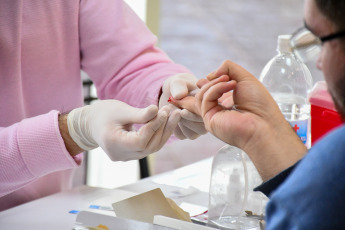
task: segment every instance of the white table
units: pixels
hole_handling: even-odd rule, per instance
[[[160,187],[165,196],[171,198],[179,205],[183,202],[207,207],[208,203],[208,187],[210,178],[212,158],[208,158],[199,162],[162,174],[141,180],[136,183],[115,189],[107,189],[84,186],[36,200],[16,207],[0,212],[0,229],[22,230],[31,229],[47,229],[54,230],[71,229],[75,226],[76,215],[69,213],[72,210],[82,211],[83,210],[92,211],[108,215],[114,215],[113,211],[95,210],[88,207],[93,204],[111,206],[109,205],[119,200],[124,199],[133,195],[148,191]]]

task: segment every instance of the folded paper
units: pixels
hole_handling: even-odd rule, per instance
[[[191,222],[189,214],[181,209],[175,202],[170,199],[167,199],[162,192],[161,189],[158,188],[153,190],[146,192],[112,204],[114,210],[117,217],[120,217],[149,223],[153,223],[154,215],[160,215],[186,221]]]

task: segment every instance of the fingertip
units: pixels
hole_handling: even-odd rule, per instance
[[[162,110],[158,112],[158,116],[162,118],[160,119],[164,119],[169,116],[168,115],[167,111],[163,110]]]
[[[175,89],[177,90],[172,90],[171,95],[172,93],[172,98],[176,100],[179,100],[183,98],[188,95],[188,91],[187,90],[185,91],[181,91],[183,90]]]
[[[179,79],[175,79],[177,80],[173,80],[171,83],[170,89],[171,95],[173,98],[178,100],[183,98],[184,97],[188,95],[188,87],[185,82]]]
[[[169,106],[181,107],[179,105],[179,100],[174,98],[173,96],[170,96],[168,102],[170,103]]]
[[[189,113],[191,113],[186,109],[182,109],[180,113],[182,117],[188,114]]]
[[[159,110],[163,112],[163,111],[167,114],[169,115],[174,108],[176,108],[173,104],[169,104],[164,106]]]
[[[144,109],[146,109],[146,111],[144,112],[151,114],[157,114],[158,112],[158,107],[155,105],[150,105]]]
[[[178,119],[178,121],[181,117],[181,110],[174,110],[171,114],[171,115],[174,119]]]
[[[213,78],[217,78],[216,77],[215,71],[210,73],[206,76],[207,80],[210,80],[208,81],[215,79]]]
[[[220,81],[229,81],[230,79],[228,75],[222,75],[218,78],[219,80]]]
[[[181,117],[181,118],[185,118],[189,116],[191,113],[191,112],[186,109],[183,109],[183,111],[182,109],[180,113]]]
[[[155,132],[165,123],[168,117],[168,113],[166,111],[162,110],[160,110],[157,114],[157,116],[152,120],[148,123],[142,127],[141,127],[140,131],[142,132],[146,132],[148,130]],[[153,135],[153,133],[150,134]]]

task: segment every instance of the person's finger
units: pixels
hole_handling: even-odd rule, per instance
[[[152,138],[145,151],[153,153],[154,152],[156,152],[164,146],[164,145],[168,140],[174,131],[177,126],[177,125],[180,120],[180,112],[179,110],[176,110],[172,111],[165,125],[161,132],[156,132],[156,133]]]
[[[181,119],[180,111],[178,110],[174,110],[171,114],[165,127],[163,135],[161,141],[162,144],[164,145],[170,137],[176,128],[178,123]]]
[[[220,77],[223,75],[228,75],[230,79],[230,80],[234,80],[238,82],[250,78],[250,79],[254,78],[257,79],[249,73],[249,72],[239,65],[231,61],[227,60],[222,63],[222,64],[217,70],[207,75],[207,79],[210,80],[212,80]]]
[[[201,111],[198,114],[202,115],[201,110],[201,106],[203,99],[203,97],[206,91],[212,86],[220,82],[225,82],[229,81],[229,77],[226,75],[224,75],[220,77],[211,81],[203,86],[200,90],[196,95],[195,97],[196,101],[196,106],[198,111]]]
[[[186,109],[184,109],[180,112],[181,114],[181,118],[192,121],[197,122],[203,122],[203,120],[201,116]]]
[[[181,109],[185,109],[189,111],[194,113],[199,114],[195,105],[195,97],[193,96],[187,96],[179,100],[175,99],[172,97],[170,97],[168,101],[172,104]]]
[[[186,127],[194,132],[199,135],[205,134],[207,132],[206,130],[203,122],[196,122],[188,120],[182,119],[180,120],[180,124],[184,125]]]
[[[133,123],[140,124],[144,124],[156,117],[156,116],[158,112],[158,107],[155,105],[151,105],[143,109],[139,108],[132,107],[127,105],[126,110],[123,115],[121,119],[119,119],[119,122],[123,124],[135,124]],[[119,113],[122,111],[118,111]]]
[[[231,109],[234,104],[233,97],[233,93],[231,90],[230,92],[224,93],[218,100],[219,104],[220,104],[226,109]]]
[[[208,81],[210,80],[204,79],[200,79],[199,81],[198,79],[197,86],[198,88],[202,88],[202,86],[210,82]]]
[[[236,81],[231,81],[227,82],[220,82],[210,87],[206,93],[204,95],[203,100],[201,106],[201,112],[204,119],[206,114],[208,114],[208,120],[209,118],[210,120],[214,113],[218,112],[219,110],[223,110],[223,107],[219,105],[218,100],[223,94],[229,92],[229,91],[234,89],[236,85]]]
[[[201,90],[199,88],[195,88],[195,89],[189,92],[188,96],[194,96]]]
[[[175,79],[171,80],[170,85],[170,92],[173,98],[177,99],[181,99],[188,95],[190,91],[194,90],[196,87],[196,85],[187,80],[176,78],[178,79]]]
[[[162,138],[163,133],[169,119],[171,119],[171,113],[175,110],[173,106],[171,105],[166,105],[166,106],[161,107],[160,112],[165,111],[168,115],[166,122],[165,122],[163,126],[162,124],[159,128],[151,138],[150,140],[145,147],[145,152],[153,151],[155,149],[154,146],[158,146],[160,142],[161,136]]]
[[[193,140],[200,136],[199,134],[190,129],[180,122],[179,121],[178,125],[180,128],[184,136],[189,139]]]
[[[174,131],[174,136],[179,139],[182,140],[186,139],[186,137],[183,133],[180,127],[179,126],[178,124]]]
[[[108,154],[109,158],[114,161],[126,161],[145,157],[148,153],[143,153],[143,151],[153,136],[162,125],[164,127],[167,120],[168,115],[166,111],[160,111],[156,117],[152,120],[146,124],[141,127],[138,131],[129,131],[125,129],[121,126],[117,126],[113,129],[107,129],[107,132],[103,134],[106,138],[102,138],[102,141],[100,145],[106,153],[114,152],[114,149],[108,149],[113,145],[111,144],[117,143],[117,148],[115,152],[122,152],[122,155],[114,154]]]
[[[132,137],[131,137],[130,141],[132,145],[136,146],[139,142],[140,150],[141,150],[145,149],[147,145],[150,141],[153,136],[161,129],[163,128],[164,130],[164,127],[168,119],[168,113],[164,110],[162,110],[158,112],[157,117],[146,124],[139,129],[138,132],[135,132],[136,136]]]
[[[212,72],[206,76],[207,80],[209,80],[210,81],[215,79],[223,75],[228,75],[229,71],[229,67],[231,66],[231,61],[227,60],[225,61],[220,65],[216,71]]]

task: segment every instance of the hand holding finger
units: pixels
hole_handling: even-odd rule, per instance
[[[229,81],[229,77],[226,75],[224,75],[220,77],[211,81],[204,85],[203,86],[195,97],[196,99],[196,106],[198,110],[200,113],[201,117],[205,116],[204,115],[202,112],[201,108],[202,100],[203,102],[203,97],[206,91],[212,86],[220,82],[225,82]]]
[[[219,104],[219,100],[223,95],[223,94],[228,92],[234,89],[236,85],[236,81],[230,81],[228,82],[220,82],[216,84],[212,85],[207,89],[209,90],[205,92],[202,103],[201,104],[201,113],[204,118],[207,114],[207,116],[211,116],[207,119],[211,119],[211,118],[215,112],[225,109],[220,105]]]
[[[169,116],[165,124],[160,127],[155,133],[147,145],[144,151],[145,152],[152,153],[157,151],[162,148],[172,134],[177,125],[180,120],[180,114],[179,110],[173,109],[173,107],[171,106],[167,106],[164,108],[168,114],[169,112]]]

